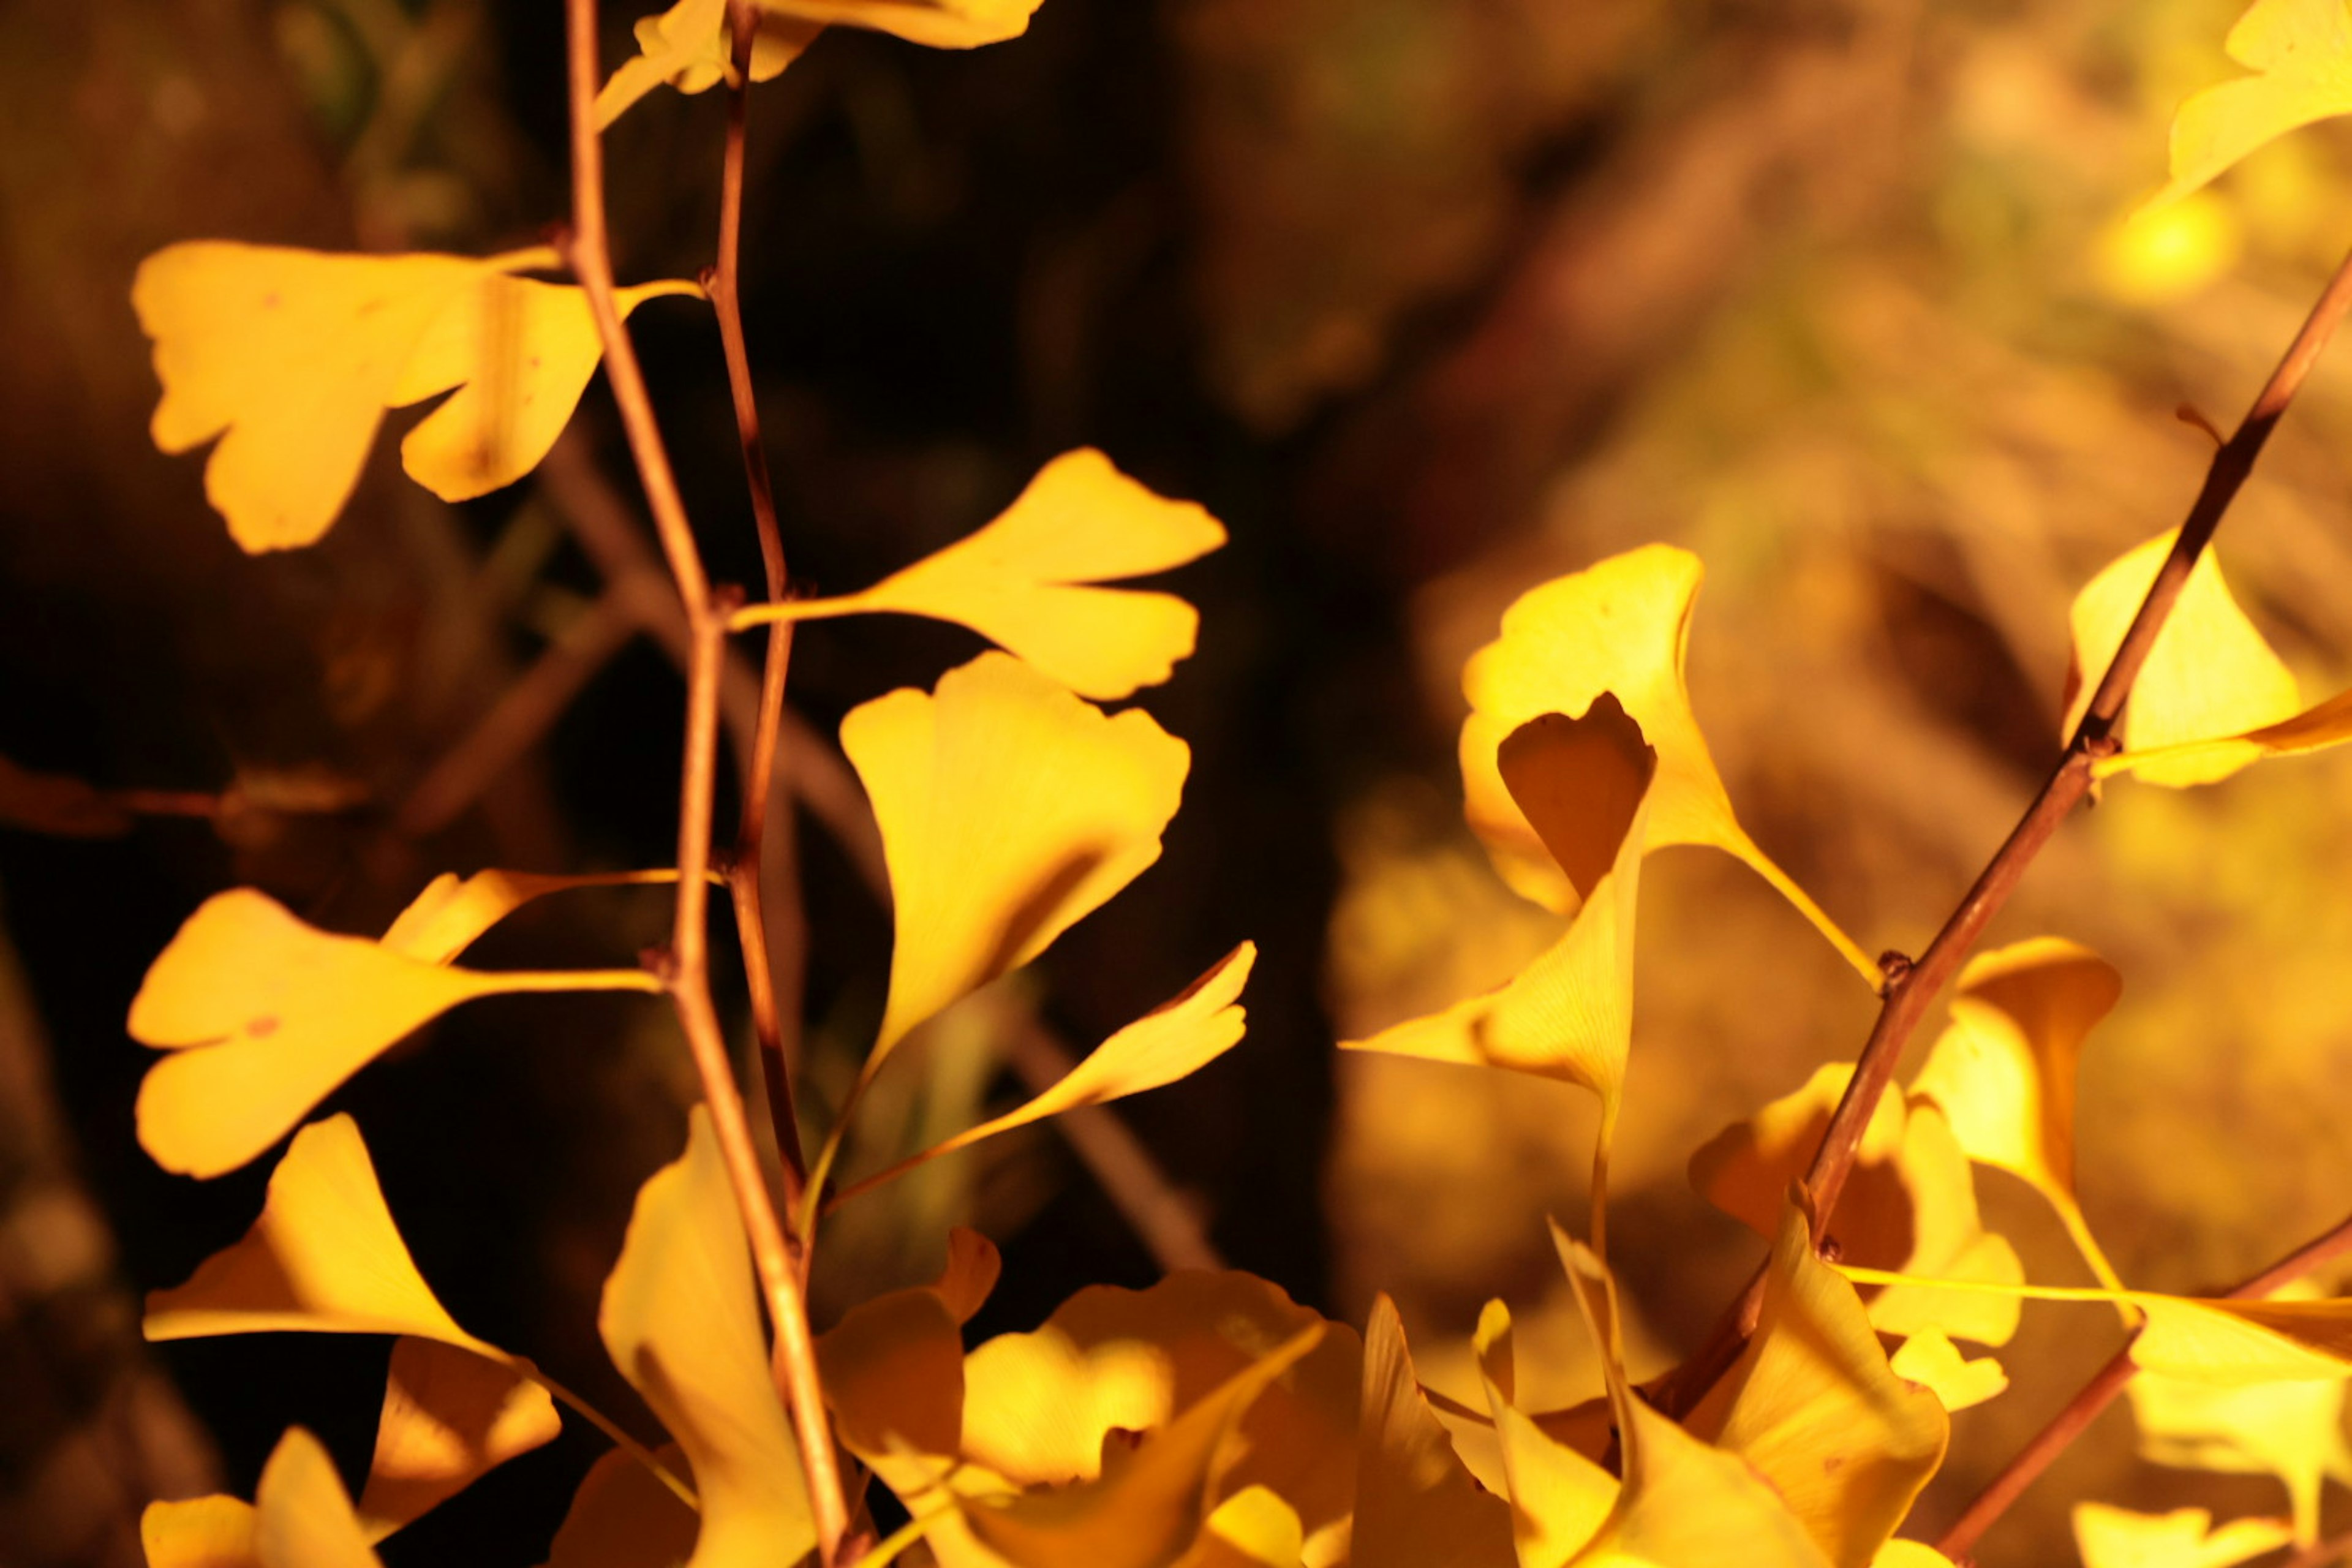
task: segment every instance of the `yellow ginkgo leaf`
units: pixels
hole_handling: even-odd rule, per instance
[[[595,107],[598,128],[604,129],[656,86],[665,83],[686,94],[698,93],[733,76],[728,0],[678,0],[666,13],[638,20],[634,28],[640,52],[617,69],[598,95]],[[764,14],[759,17],[750,63],[750,79],[756,83],[775,79],[822,32],[822,24]]]
[[[1969,1160],[1937,1104],[1921,1097],[1907,1098],[1890,1085],[1867,1124],[1831,1229],[1846,1261],[1939,1278],[2021,1282],[2023,1269],[2011,1243],[1981,1226]],[[1802,1086],[1715,1136],[1691,1157],[1691,1184],[1708,1202],[1768,1238],[1775,1237],[1790,1185],[1801,1179],[1853,1076],[1851,1064],[1824,1064]],[[2005,1344],[2016,1329],[2020,1308],[2012,1297],[1916,1294],[1899,1288],[1880,1291],[1867,1302],[1873,1324],[1884,1333],[1908,1334],[1930,1329],[1984,1344]]]
[[[1190,603],[1168,594],[1103,586],[1119,580],[1170,570],[1222,547],[1227,537],[1222,526],[1198,505],[1163,499],[1118,471],[1100,451],[1080,448],[1048,464],[1004,512],[982,529],[862,592],[835,598],[789,601],[744,610],[734,618],[737,626],[883,612],[921,616],[965,625],[1087,698],[1112,700],[1168,679],[1175,663],[1193,650],[1199,616]]]
[[[1584,712],[1603,691],[1614,693],[1659,755],[1645,841],[1649,850],[1689,843],[1714,846],[1747,862],[1794,904],[1873,985],[1880,984],[1879,968],[1757,847],[1739,826],[1692,711],[1683,673],[1689,620],[1703,572],[1697,557],[1670,546],[1651,544],[1530,589],[1505,612],[1499,638],[1472,656],[1462,680],[1471,710],[1459,737],[1467,816],[1507,880],[1526,897],[1562,913],[1576,907],[1576,890],[1506,784],[1497,759],[1502,742],[1540,714]]]
[[[395,408],[458,389],[405,436],[402,445],[403,466],[413,479],[446,501],[468,500],[512,483],[538,466],[562,430],[602,358],[602,343],[583,289],[487,272],[456,292],[418,341],[384,401]],[[618,289],[614,305],[624,319],[648,298],[701,294],[698,285],[672,280]]]
[[[2352,24],[2342,0],[2256,0],[2226,37],[2225,47],[2231,59],[2258,74],[2221,84],[2192,96],[2179,110],[2170,132],[2170,180],[2153,202],[2168,202],[2195,191],[2273,139],[2308,123],[2352,111]]]
[[[1740,1358],[1687,1418],[1689,1431],[1745,1459],[1774,1488],[1836,1568],[1866,1568],[1942,1462],[1949,1436],[1949,1415],[1932,1392],[1895,1373],[1853,1286],[1816,1255],[1806,1213],[1785,1203],[1757,1327]]]
[[[602,1456],[585,1475],[554,1538],[544,1568],[675,1568],[693,1552],[699,1515],[666,1486],[650,1468],[625,1451],[615,1450]],[[674,1468],[686,1468],[685,1457],[670,1445],[656,1456]]]
[[[2352,742],[2352,690],[2347,690],[2281,721],[2237,734],[2209,740],[2181,742],[2142,751],[2130,750],[2094,762],[2094,776],[2104,778],[2128,772],[2146,775],[2148,769],[2217,779],[2266,757],[2308,753]]]
[[[2297,1540],[2307,1542],[2317,1538],[2323,1482],[2330,1478],[2352,1483],[2352,1453],[2343,1433],[2346,1385],[2341,1380],[2280,1383],[2241,1388],[2219,1387],[2143,1374],[2127,1385],[2140,1437],[2139,1453],[2153,1463],[2213,1472],[2275,1475],[2287,1489]],[[2280,1293],[2289,1299],[2312,1299],[2316,1292],[2306,1285]]]
[[[561,1430],[561,1419],[550,1394],[509,1364],[431,1340],[404,1337],[394,1342],[370,1472],[358,1506],[370,1540],[378,1540],[407,1524],[507,1460],[551,1441]]]
[[[959,1330],[982,1306],[1001,1271],[1001,1258],[993,1244],[977,1232],[959,1226],[950,1231],[948,1258],[939,1279],[928,1286],[893,1292],[857,1305],[816,1342],[821,1379],[844,1443],[904,1496],[929,1488],[955,1462],[961,1447],[964,1351]]]
[[[1192,1548],[1177,1560],[1171,1568],[1299,1568],[1305,1545],[1303,1530],[1294,1510],[1267,1488],[1252,1486],[1230,1496],[1211,1511]]]
[[[1262,1394],[1315,1349],[1326,1331],[1318,1322],[1265,1352],[1133,1447],[1110,1444],[1094,1478],[1067,1487],[1027,1492],[1005,1501],[974,1500],[965,1507],[964,1519],[976,1539],[1017,1568],[1150,1568],[1171,1562],[1198,1540],[1210,1507],[1213,1483],[1233,1483],[1236,1470],[1219,1464],[1239,1444],[1242,1423]],[[1242,1450],[1255,1459],[1255,1444]]]
[[[1827,1568],[1829,1559],[1769,1485],[1738,1457],[1702,1442],[1645,1403],[1632,1390],[1623,1370],[1622,1322],[1612,1279],[1599,1256],[1554,1226],[1553,1237],[1587,1326],[1599,1348],[1622,1445],[1623,1482],[1616,1505],[1593,1539],[1570,1563],[1585,1568],[1627,1557],[1662,1568],[1715,1568],[1735,1562],[1755,1568]]]
[[[321,1444],[308,1432],[297,1426],[287,1431],[262,1471],[256,1496],[256,1542],[261,1568],[382,1568],[331,1459]]]
[[[2118,972],[2089,950],[2059,938],[2037,938],[1979,954],[1961,970],[1949,1022],[1912,1085],[1914,1094],[1939,1106],[1969,1158],[2008,1171],[2033,1185],[2053,1205],[2094,1273],[2111,1289],[2122,1284],[2088,1227],[2076,1199],[2074,1184],[2074,1105],[2079,1058],[2089,1034],[2114,1006],[2122,991]]]
[[[1256,958],[1255,944],[1244,942],[1175,998],[1112,1035],[1061,1079],[1016,1110],[957,1134],[845,1189],[835,1202],[845,1202],[928,1162],[996,1135],[1084,1106],[1101,1104],[1178,1081],[1224,1053],[1243,1037],[1245,1012],[1236,1002]]]
[[[1872,1568],[1952,1568],[1951,1560],[1931,1547],[1921,1542],[1896,1538],[1886,1542],[1873,1560]]]
[[[700,1503],[699,1529],[688,1568],[736,1568],[740,1564],[793,1563],[816,1544],[797,1444],[772,1378],[749,1253],[729,1178],[705,1110],[692,1111],[686,1154],[648,1179],[638,1194],[620,1258],[604,1286],[599,1329],[614,1364],[639,1392],[688,1458]]]
[[[1365,1329],[1363,1378],[1350,1562],[1353,1568],[1509,1568],[1514,1562],[1512,1509],[1477,1485],[1457,1454],[1415,1375],[1399,1313],[1388,1295],[1377,1296]]]
[[[854,710],[843,722],[840,738],[871,799],[889,871],[897,929],[887,1003],[868,1072],[913,1028],[977,986],[1033,959],[1071,925],[1108,900],[1159,858],[1162,831],[1176,811],[1190,761],[1190,749],[1139,710],[1108,716],[1014,658],[992,651],[940,678],[933,694],[903,689]]]
[[[551,893],[580,888],[675,882],[675,869],[567,875],[551,875],[491,868],[463,878],[446,872],[434,879],[396,918],[380,940],[383,946],[423,963],[446,964],[521,905]]]
[[[935,47],[969,48],[1021,37],[1042,0],[755,0],[761,9],[772,15],[822,24],[837,24],[883,31],[914,43]]]
[[[212,897],[194,913],[151,967],[130,1009],[128,1031],[142,1043],[171,1053],[147,1073],[136,1104],[141,1145],[165,1169],[206,1178],[236,1168],[259,1155],[347,1078],[415,1028],[459,1002],[502,993],[621,989],[656,992],[660,983],[642,971],[480,973],[419,961],[376,942],[319,931],[257,890],[237,889]]]
[[[1944,1332],[1932,1328],[1920,1331],[1904,1341],[1889,1359],[1889,1365],[1897,1375],[1928,1388],[1948,1412],[1956,1412],[1988,1401],[2006,1390],[2009,1382],[2004,1367],[1992,1356],[1967,1360]]]
[[[1595,1461],[1549,1435],[1515,1405],[1516,1383],[1510,1314],[1500,1300],[1489,1301],[1482,1312],[1472,1342],[1501,1453],[1508,1491],[1510,1534],[1520,1568],[1549,1568],[1570,1562],[1591,1543],[1619,1501],[1621,1483]]]
[[[163,1341],[253,1332],[303,1331],[415,1336],[504,1362],[507,1354],[459,1328],[419,1274],[387,1207],[358,1125],[344,1114],[303,1127],[272,1173],[261,1215],[242,1240],[205,1261],[184,1285],[149,1295],[144,1327],[147,1339]]]
[[[2253,759],[2227,751],[2212,752],[2180,744],[2236,736],[2294,717],[2302,706],[2295,679],[2237,605],[2210,550],[2200,554],[2140,671],[2122,717],[2119,735],[2128,752],[2147,752],[2179,746],[2180,751],[2139,759],[2133,770],[2144,782],[2176,786],[2214,782]],[[2176,530],[2148,541],[2107,565],[2076,595],[2070,615],[2074,651],[2066,688],[2064,731],[2074,732],[2174,542]]]
[[[1602,1100],[1591,1189],[1595,1247],[1603,1245],[1608,1164],[1621,1099],[1632,1030],[1634,921],[1641,861],[1661,758],[1613,693],[1602,692],[1579,719],[1554,713],[1530,718],[1499,747],[1501,775],[1534,826],[1548,864],[1582,895],[1568,931],[1507,984],[1431,1016],[1393,1026],[1367,1040],[1342,1042],[1341,1048],[1379,1051],[1443,1061],[1495,1066],[1560,1079],[1590,1089]]]
[[[2189,1507],[2160,1515],[2143,1514],[2097,1502],[2082,1502],[2073,1509],[2074,1532],[2084,1568],[2226,1568],[2289,1543],[2294,1539],[2285,1521],[2240,1518],[2214,1529],[2209,1510]]]
[[[258,1568],[257,1515],[252,1505],[236,1497],[215,1495],[178,1501],[150,1502],[141,1515],[141,1535],[147,1568]]]

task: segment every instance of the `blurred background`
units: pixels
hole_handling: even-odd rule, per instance
[[[1864,945],[1917,951],[2000,837],[2054,755],[2070,595],[2105,561],[2179,521],[2211,449],[2178,405],[2232,424],[2352,235],[2352,141],[2326,126],[2261,153],[2215,189],[2143,220],[2179,100],[2222,77],[2236,0],[1047,0],[1024,41],[957,56],[838,29],[753,100],[744,308],[794,574],[826,591],[859,587],[992,517],[1047,457],[1081,443],[1225,520],[1233,543],[1170,581],[1204,612],[1200,654],[1142,700],[1195,754],[1164,860],[1010,989],[938,1029],[870,1105],[853,1168],[958,1127],[1176,989],[1244,935],[1262,945],[1244,1047],[1076,1145],[1049,1128],[935,1168],[843,1222],[820,1276],[820,1314],[933,1269],[947,1221],[974,1223],[1005,1248],[1006,1279],[975,1331],[1032,1327],[1071,1289],[1217,1256],[1356,1322],[1377,1289],[1397,1297],[1430,1380],[1458,1394],[1478,1304],[1502,1294],[1559,1368],[1539,1401],[1594,1388],[1540,1219],[1580,1212],[1593,1110],[1568,1089],[1331,1048],[1504,979],[1556,929],[1498,882],[1459,821],[1457,670],[1523,588],[1648,540],[1685,544],[1708,563],[1689,650],[1695,702],[1748,827]],[[244,1231],[268,1163],[205,1185],[161,1174],[135,1146],[130,1109],[148,1058],[121,1023],[145,966],[203,897],[252,883],[325,927],[374,932],[437,870],[618,868],[672,860],[680,683],[660,643],[611,619],[643,522],[601,383],[540,477],[454,510],[404,479],[384,439],[359,498],[317,549],[247,559],[203,501],[199,460],[159,457],[144,434],[157,391],[126,296],[136,262],[175,238],[481,251],[530,243],[566,209],[557,9],[508,0],[13,0],[0,19],[0,752],[25,767],[160,795],[139,821],[0,835],[0,1555],[30,1565],[138,1561],[127,1527],[148,1495],[250,1488],[270,1444],[298,1420],[364,1465],[387,1347],[299,1338],[142,1346],[136,1302]],[[2352,761],[2337,753],[2184,795],[2123,786],[2063,832],[1994,934],[2073,936],[2121,967],[2126,993],[2084,1065],[2082,1201],[2127,1279],[2161,1289],[2226,1283],[2339,1217],[2352,1196]],[[526,997],[462,1008],[335,1097],[362,1121],[421,1268],[468,1328],[626,1407],[593,1336],[594,1300],[639,1181],[677,1152],[694,1082],[667,1013],[652,1003]],[[1645,1375],[1701,1337],[1760,1248],[1688,1192],[1684,1162],[1716,1130],[1859,1049],[1875,1005],[1822,942],[1734,861],[1680,848],[1645,871],[1634,1060],[1612,1227]],[[796,866],[805,894],[802,1047],[819,1100],[845,1084],[880,1011],[889,934],[831,731],[849,707],[976,651],[953,627],[859,619],[809,629],[794,653]],[[2352,370],[2340,349],[2306,390],[2221,538],[2237,591],[2316,698],[2352,679]],[[723,101],[657,91],[609,138],[621,277],[693,276],[711,257]],[[759,581],[715,330],[693,301],[659,300],[633,321],[716,577]],[[2277,1485],[2142,1466],[2118,1409],[1986,1542],[1986,1564],[2066,1561],[2066,1500],[2280,1512]],[[1955,1458],[1916,1517],[1932,1532],[2114,1347],[2110,1318],[2036,1309],[2010,1357],[2013,1391],[1956,1419]],[[594,1444],[572,1436],[506,1468],[387,1544],[391,1564],[536,1562]],[[667,926],[661,891],[609,889],[535,905],[484,944],[487,965],[625,962]],[[1979,1193],[2039,1279],[2082,1279],[2060,1230],[2021,1184],[1984,1173]],[[608,5],[608,68],[638,8]]]

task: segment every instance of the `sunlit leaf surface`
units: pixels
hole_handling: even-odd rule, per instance
[[[382,1568],[329,1454],[311,1434],[297,1426],[286,1432],[260,1477],[256,1500],[257,1556],[263,1568]]]
[[[2098,1502],[2082,1502],[2073,1510],[2074,1531],[2084,1568],[2227,1568],[2289,1542],[2293,1538],[2285,1521],[2241,1518],[2214,1528],[2208,1510],[2189,1507],[2160,1515],[2141,1514]]]
[[[782,16],[819,23],[852,26],[890,33],[908,41],[935,47],[968,48],[1021,37],[1042,0],[756,0],[761,10]]]
[[[1966,1358],[1942,1331],[1927,1328],[1906,1338],[1889,1359],[1889,1366],[1899,1376],[1931,1389],[1948,1412],[1956,1412],[1988,1401],[2007,1390],[2009,1379],[2001,1363],[1991,1357]]]
[[[1514,1561],[1512,1508],[1476,1485],[1432,1409],[1415,1374],[1395,1305],[1384,1294],[1375,1300],[1365,1331],[1363,1386],[1350,1563],[1354,1568],[1507,1568]]]
[[[665,83],[687,94],[699,93],[730,77],[732,54],[727,0],[680,0],[664,14],[637,20],[634,32],[640,52],[614,72],[598,96],[595,114],[600,129],[609,125],[655,87]],[[769,14],[760,16],[749,66],[753,82],[772,80],[792,63],[822,29],[822,24]]]
[[[500,1464],[554,1439],[562,1426],[551,1395],[509,1364],[432,1340],[403,1337],[394,1346],[373,1455],[358,1509],[371,1540],[379,1539],[416,1519]]]
[[[1547,1568],[1573,1561],[1592,1542],[1619,1502],[1622,1489],[1618,1479],[1582,1453],[1555,1439],[1517,1406],[1515,1354],[1508,1310],[1496,1300],[1484,1308],[1474,1341],[1482,1384],[1496,1428],[1507,1484],[1511,1533],[1520,1568]]]
[[[2273,139],[2307,123],[2352,111],[2352,24],[2342,0],[2257,0],[2229,33],[2225,46],[2230,58],[2256,74],[2220,84],[2197,94],[2181,106],[2172,126],[2169,181],[2156,200],[2173,200],[2200,187]]]

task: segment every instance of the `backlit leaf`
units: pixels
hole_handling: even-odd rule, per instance
[[[561,1418],[548,1392],[507,1363],[434,1341],[404,1336],[394,1346],[373,1459],[358,1508],[371,1540],[380,1539],[419,1517],[500,1464],[551,1440],[561,1430]]]
[[[491,868],[463,878],[446,872],[434,879],[394,920],[380,940],[383,946],[425,963],[446,964],[521,905],[553,892],[590,887],[675,882],[674,869],[572,875],[551,875]]]
[[[1483,1310],[1473,1342],[1507,1480],[1511,1537],[1520,1568],[1554,1568],[1576,1559],[1618,1505],[1621,1482],[1590,1458],[1547,1434],[1515,1404],[1516,1374],[1509,1313],[1503,1301],[1492,1300]]]
[[[2303,707],[2294,678],[2235,602],[2210,550],[2200,554],[2135,683],[2117,733],[2129,752],[2143,752],[2241,734],[2294,718]],[[2072,608],[2073,662],[2068,678],[2063,730],[2073,733],[2175,541],[2170,531],[2134,549],[2103,569],[2076,596]],[[2213,782],[2253,759],[2234,752],[2187,747],[2132,764],[2144,782],[2178,786]],[[2340,10],[2343,0],[2321,0]]]
[[[2082,1502],[2073,1510],[2074,1532],[2085,1568],[2225,1568],[2289,1543],[2293,1537],[2285,1521],[2241,1518],[2213,1529],[2209,1510],[2190,1507],[2158,1515],[2142,1514],[2096,1502]]]
[[[2256,0],[2228,35],[2225,45],[2229,57],[2256,74],[2223,83],[2190,97],[2179,110],[2171,131],[2169,182],[2154,200],[2170,201],[2198,189],[2270,141],[2302,125],[2352,111],[2352,19],[2347,19],[2344,0]]]
[[[1032,958],[1158,859],[1161,832],[1177,809],[1190,751],[1139,710],[1108,717],[1016,658],[992,651],[941,677],[933,695],[904,689],[857,708],[842,723],[841,740],[870,797],[884,843],[895,909],[896,942],[886,1012],[868,1071],[910,1030],[965,994]]]
[[[2346,1385],[2342,1381],[2277,1383],[2241,1388],[2219,1387],[2143,1374],[2127,1385],[2140,1437],[2140,1455],[2153,1462],[2180,1468],[2236,1474],[2266,1474],[2277,1477],[2287,1489],[2297,1539],[2306,1542],[2317,1539],[2323,1484],[2328,1477],[2352,1482],[2352,1455],[2343,1434]],[[2290,1295],[2310,1298],[2309,1287]]]
[[[136,1105],[141,1144],[165,1169],[198,1176],[215,1176],[255,1159],[352,1073],[423,1024],[459,1002],[501,993],[579,989],[658,989],[653,977],[635,971],[488,973],[421,962],[381,943],[318,931],[259,891],[239,889],[211,898],[194,913],[150,969],[131,1007],[128,1028],[140,1042],[171,1053],[149,1070]]]
[[[1221,547],[1227,538],[1222,526],[1198,505],[1162,499],[1120,472],[1099,451],[1081,448],[1051,461],[1005,511],[982,530],[858,594],[758,607],[737,616],[740,625],[883,612],[929,616],[964,625],[1088,699],[1115,700],[1167,679],[1176,663],[1193,650],[1199,616],[1190,604],[1169,594],[1102,586],[1118,580],[1171,570]]]
[[[1687,1418],[1690,1431],[1744,1458],[1769,1483],[1837,1568],[1866,1568],[1943,1460],[1949,1436],[1948,1415],[1933,1393],[1894,1373],[1853,1287],[1816,1256],[1806,1214],[1788,1204],[1769,1269],[1758,1327],[1738,1363]]]
[[[772,1378],[750,1258],[730,1181],[705,1110],[692,1111],[687,1151],[681,1159],[655,1173],[640,1189],[620,1258],[605,1284],[598,1322],[608,1353],[688,1455],[700,1503],[700,1523],[689,1568],[741,1568],[793,1562],[816,1543],[796,1441]]]
[[[1376,1297],[1366,1328],[1351,1561],[1352,1568],[1507,1568],[1514,1561],[1511,1507],[1475,1484],[1419,1385],[1396,1307],[1385,1294]]]
[[[141,1515],[141,1536],[147,1568],[258,1568],[257,1516],[253,1505],[233,1496],[216,1495],[179,1501],[151,1501]]]
[[[253,1332],[310,1331],[415,1336],[503,1362],[507,1354],[460,1329],[418,1272],[384,1202],[369,1153],[353,1120],[341,1114],[301,1129],[271,1175],[262,1214],[242,1240],[205,1261],[184,1285],[149,1295],[144,1328],[148,1340],[162,1341]]]
[[[1929,1388],[1948,1412],[1956,1412],[1988,1401],[2007,1390],[2009,1378],[2000,1362],[1991,1357],[1965,1359],[1950,1339],[1939,1330],[1927,1328],[1905,1340],[1889,1359],[1889,1366],[1899,1376]]]
[[[2346,691],[2285,720],[2238,734],[2210,740],[2183,742],[2143,751],[2128,751],[2094,762],[2094,775],[2102,778],[2130,771],[2146,777],[2147,769],[2218,778],[2266,757],[2308,753],[2352,742],[2352,691]]]
[[[1583,713],[1603,691],[1614,693],[1659,754],[1645,840],[1648,850],[1683,844],[1712,845],[1746,861],[1793,903],[1875,987],[1878,967],[1758,847],[1738,825],[1691,709],[1683,670],[1689,620],[1703,571],[1696,557],[1671,546],[1649,545],[1530,589],[1506,612],[1498,639],[1475,654],[1464,669],[1464,690],[1472,710],[1459,738],[1467,816],[1507,881],[1524,896],[1564,913],[1578,903],[1576,889],[1507,786],[1497,761],[1502,742],[1529,721],[1546,713]]]
[[[458,389],[406,435],[401,448],[404,467],[413,479],[446,501],[472,499],[514,482],[537,466],[561,434],[602,358],[603,348],[584,289],[488,273],[455,293],[417,342],[385,402],[395,408]],[[615,305],[624,319],[648,298],[700,294],[698,287],[683,281],[665,281],[615,290]]]
[[[1267,1488],[1254,1486],[1233,1494],[1211,1511],[1192,1546],[1175,1562],[1174,1568],[1299,1568],[1305,1543],[1301,1524],[1292,1508]]]
[[[257,1557],[263,1568],[382,1568],[329,1455],[316,1438],[299,1427],[288,1429],[262,1472],[256,1497]]]
[[[664,14],[639,19],[634,30],[640,52],[617,69],[598,95],[595,107],[599,130],[608,126],[653,88],[665,83],[684,93],[696,94],[731,78],[732,52],[727,0],[680,0]],[[754,83],[773,79],[822,32],[822,24],[764,14],[757,21],[749,74]]]
[[[1969,1158],[2009,1171],[2036,1187],[2056,1209],[2094,1272],[2113,1289],[2121,1284],[2084,1220],[2074,1192],[2074,1107],[2078,1064],[2086,1038],[2120,997],[2121,976],[2089,949],[2056,938],[2037,938],[1979,954],[1961,972],[1948,1028],[1934,1045],[1912,1088],[1915,1095],[1940,1106]]]
[[[1042,0],[755,0],[761,9],[773,15],[817,23],[852,26],[887,32],[914,43],[938,47],[966,48],[1011,39],[1023,34]]]

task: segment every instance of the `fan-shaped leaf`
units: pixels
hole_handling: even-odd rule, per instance
[[[2085,1568],[2225,1568],[2289,1543],[2293,1537],[2285,1521],[2242,1518],[2213,1529],[2209,1510],[2189,1507],[2160,1515],[2141,1514],[2097,1502],[2077,1503],[2073,1513],[2074,1532]]]
[[[2280,134],[2317,121],[2352,111],[2352,18],[2347,18],[2344,0],[2256,0],[2228,35],[2225,47],[2230,57],[2257,75],[2219,84],[2190,98],[2179,110],[2170,133],[2170,181],[2154,200],[2161,203],[2189,195]]]
[[[617,69],[600,92],[595,106],[598,129],[607,127],[656,86],[665,83],[686,94],[698,93],[732,76],[732,49],[727,0],[680,0],[661,16],[641,18],[634,30],[640,52]],[[822,32],[822,24],[762,14],[755,30],[749,75],[755,83],[775,79]]]
[[[883,31],[918,44],[935,47],[969,48],[1021,37],[1042,0],[755,0],[761,8],[770,14],[810,22],[852,26]]]

